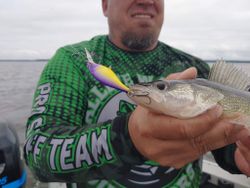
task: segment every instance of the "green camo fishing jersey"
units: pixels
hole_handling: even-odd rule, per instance
[[[148,161],[138,153],[133,145],[128,132],[127,121],[130,114],[136,106],[124,93],[103,85],[94,79],[87,67],[87,60],[84,49],[87,48],[95,62],[111,68],[125,85],[129,86],[139,82],[147,82],[163,78],[171,73],[182,71],[192,66],[197,67],[199,77],[207,77],[209,66],[200,60],[160,42],[154,50],[140,53],[124,51],[115,46],[109,41],[107,36],[97,36],[90,40],[60,48],[44,69],[37,87],[33,101],[32,112],[28,120],[26,135],[27,139],[24,149],[26,162],[35,175],[42,181],[66,182],[77,187],[159,187],[190,188],[199,187],[201,172],[200,162],[196,161],[187,165],[181,169],[177,170],[173,168],[161,167],[152,161]]]

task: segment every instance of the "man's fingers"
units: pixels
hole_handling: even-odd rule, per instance
[[[170,166],[175,168],[179,168],[183,166],[189,162],[194,160],[200,157],[200,154],[196,151],[194,151],[194,150],[187,140],[163,140],[159,139],[151,138],[149,142],[147,142],[147,145],[142,152],[144,156],[149,157],[150,155],[151,160],[152,160],[157,162],[163,166]],[[158,146],[156,147],[150,147],[152,146]],[[181,155],[180,153],[181,150]]]
[[[245,158],[249,165],[250,165],[250,148],[249,148],[240,141],[237,141],[236,143],[238,148],[242,154]]]
[[[190,119],[181,120],[173,117],[159,114],[153,114],[154,118],[153,119],[155,120],[146,127],[144,127],[146,132],[147,130],[149,134],[160,139],[188,139],[193,138],[205,133],[213,127],[213,122],[217,121],[220,116],[222,113],[222,107],[218,106],[214,107],[216,108],[211,109],[207,112],[197,117]],[[176,134],[171,134],[174,133]]]
[[[240,170],[243,173],[248,176],[250,176],[250,161],[246,159],[246,158],[242,152],[243,152],[242,149],[240,149],[238,148],[242,146],[239,146],[237,143],[238,147],[236,150],[235,155],[235,161],[237,165],[237,166]]]
[[[185,70],[186,71],[170,74],[169,77],[168,75],[166,79],[169,80],[182,80],[189,79],[193,79],[197,77],[197,69],[194,67],[192,67]]]
[[[241,134],[241,133],[244,128],[243,126],[236,126],[228,122],[224,121],[219,121],[221,122],[216,123],[216,125],[206,133],[198,137],[195,137],[192,141],[191,139],[191,144],[200,151],[201,154],[206,152],[209,151],[217,149],[236,142],[238,139],[238,135]]]

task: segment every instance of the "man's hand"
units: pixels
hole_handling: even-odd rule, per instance
[[[168,75],[166,79],[169,80],[179,80],[183,79],[181,80],[190,79],[195,79],[197,76],[197,69],[194,67],[192,67],[185,70],[186,71],[170,74],[169,77]]]
[[[194,161],[207,152],[227,145],[236,142],[239,138],[242,130],[242,126],[235,126],[227,122],[222,116],[222,108],[218,106],[197,117],[186,120],[182,120],[169,116],[155,113],[146,108],[138,106],[130,117],[128,126],[130,135],[133,142],[138,151],[145,157],[158,163],[163,166],[170,166],[176,168],[180,168],[190,162]],[[166,79],[191,79],[196,77],[197,73],[196,68],[190,68],[183,72],[169,75]]]
[[[243,173],[249,177],[250,177],[250,131],[249,129],[245,129],[245,134],[241,139],[236,142],[237,146],[237,148],[235,154],[235,161],[237,166],[241,171]]]

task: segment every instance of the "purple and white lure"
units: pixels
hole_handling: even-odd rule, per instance
[[[91,73],[95,78],[97,80],[103,84],[113,88],[116,89],[120,90],[124,92],[128,92],[129,90],[129,88],[122,83],[117,76],[112,70],[112,69],[102,65],[98,64],[93,61],[92,57],[86,48],[85,49],[86,55],[88,60],[87,65],[88,68]]]

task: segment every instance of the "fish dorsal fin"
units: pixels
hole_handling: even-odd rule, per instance
[[[210,71],[208,79],[215,82],[232,87],[236,89],[248,91],[250,86],[250,77],[243,71],[242,70],[231,63],[227,63],[223,60],[219,60],[213,65]]]

